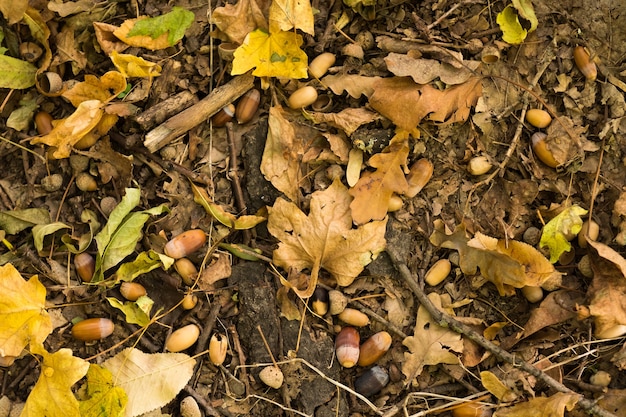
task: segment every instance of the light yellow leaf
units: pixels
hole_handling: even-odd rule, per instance
[[[86,374],[90,364],[82,359],[73,357],[71,349],[63,348],[54,353],[49,353],[40,345],[31,345],[32,352],[43,357],[39,378],[29,395],[20,417],[80,417],[79,404],[72,391],[72,386]]]
[[[403,340],[403,345],[407,347],[410,351],[404,353],[404,361],[402,367],[402,372],[407,378],[406,382],[409,383],[416,377],[422,373],[424,366],[442,364],[455,364],[459,363],[459,357],[452,352],[462,353],[463,349],[463,341],[460,335],[448,329],[439,326],[432,321],[432,317],[424,307],[420,306],[418,309],[417,317],[413,335],[408,337]],[[436,293],[430,293],[428,297],[438,309],[442,309],[440,296]]]
[[[518,396],[513,391],[502,382],[500,380],[496,375],[489,371],[484,371],[480,373],[481,381],[482,385],[492,394],[499,400],[503,402],[511,402],[515,400]]]
[[[192,189],[194,196],[194,201],[204,207],[207,212],[222,224],[230,228],[237,230],[244,230],[252,228],[266,220],[265,217],[258,215],[244,215],[239,217],[227,212],[219,205],[212,201],[205,189],[200,188],[191,182]]]
[[[146,78],[159,76],[161,71],[161,66],[157,64],[147,61],[142,58],[128,54],[120,54],[116,51],[113,51],[110,56],[113,63],[120,73],[121,73],[126,77],[135,77]]]
[[[45,307],[46,289],[39,281],[37,276],[33,276],[26,282],[11,263],[0,267],[0,308],[0,357],[7,356],[19,356],[28,343],[42,343],[51,332],[52,328],[50,317],[44,308]]]
[[[128,398],[124,390],[120,387],[113,386],[113,377],[110,371],[95,364],[91,364],[87,373],[86,389],[88,398],[86,400],[80,401],[79,406],[81,417],[119,417],[123,415]]]
[[[111,306],[120,310],[124,313],[127,324],[128,323],[136,324],[143,327],[148,325],[150,322],[150,312],[154,303],[154,301],[147,296],[142,296],[135,301],[128,301],[123,303],[114,297],[106,297],[107,300]]]
[[[564,417],[565,408],[571,412],[581,397],[579,394],[571,393],[557,393],[549,397],[539,397],[533,398],[526,402],[520,403],[513,406],[499,409],[492,417]]]
[[[147,354],[133,348],[127,348],[101,365],[113,374],[114,385],[123,388],[129,397],[124,416],[133,417],[165,405],[175,398],[188,382],[193,374],[193,369],[196,361],[185,354],[179,353],[167,353]]]
[[[261,29],[257,29],[247,35],[242,45],[234,51],[232,75],[244,74],[254,67],[253,76],[262,77],[307,78],[307,54],[299,48],[303,42],[301,35],[291,32],[268,33]]]
[[[90,100],[98,100],[102,102],[106,102],[112,99],[125,90],[127,84],[124,76],[120,72],[114,71],[109,71],[99,78],[92,75],[86,74],[84,81],[76,84],[70,89],[64,92],[62,96],[70,101],[77,108],[82,102]]]
[[[519,44],[523,42],[527,36],[528,31],[522,27],[519,18],[512,5],[508,5],[504,10],[497,15],[496,21],[503,33],[502,39],[509,44]]]
[[[550,252],[550,262],[555,263],[559,260],[560,256],[571,249],[571,245],[569,241],[579,233],[582,228],[583,221],[580,216],[587,214],[588,211],[575,204],[566,208],[560,213],[552,219],[544,226],[540,241],[539,243],[540,247],[548,247]]]
[[[31,140],[32,144],[43,143],[57,148],[53,154],[54,158],[60,159],[69,157],[72,146],[79,141],[98,125],[103,115],[102,102],[98,100],[89,100],[81,103],[72,115],[58,123],[49,134]]]
[[[269,232],[280,240],[278,249],[274,251],[273,258],[275,264],[285,269],[300,271],[307,268],[311,269],[311,277],[308,288],[304,291],[293,290],[305,299],[312,294],[316,286],[319,269],[323,268],[330,273],[340,286],[346,286],[352,283],[355,278],[385,247],[385,232],[386,220],[371,222],[353,230],[349,206],[351,198],[346,189],[339,180],[335,180],[326,190],[313,193],[310,205],[310,215],[304,214],[296,205],[281,198],[277,199],[273,207],[269,208],[268,227]],[[289,282],[283,279],[283,285],[290,286]]]
[[[293,28],[301,30],[314,36],[314,20],[313,11],[309,0],[273,0],[270,7],[269,16],[269,27],[270,33],[277,33],[281,31],[288,31]]]

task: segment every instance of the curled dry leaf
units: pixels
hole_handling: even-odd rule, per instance
[[[494,417],[563,417],[565,410],[571,411],[582,397],[578,394],[572,393],[560,393],[560,392],[548,397],[536,397],[531,399],[526,402],[519,403],[510,407],[499,408]]]
[[[406,54],[390,53],[385,59],[388,70],[398,77],[410,76],[417,84],[427,84],[438,78],[444,83],[448,85],[452,85],[461,84],[467,81],[473,75],[473,71],[477,69],[481,63],[478,61],[468,61],[464,62],[465,66],[458,68],[446,63],[431,59],[415,58]]]
[[[361,126],[381,119],[380,115],[379,115],[364,108],[361,107],[357,108],[348,108],[343,110],[338,113],[332,113],[310,112],[306,115],[316,124],[323,123],[327,123],[344,131],[349,136],[357,130]]]
[[[501,295],[510,295],[515,294],[513,288],[521,288],[525,286],[541,286],[548,290],[555,290],[560,283],[561,274],[554,267],[542,254],[533,247],[525,243],[512,240],[501,240],[478,233],[471,240],[466,237],[465,227],[461,224],[455,232],[449,235],[445,233],[443,221],[437,220],[435,224],[435,230],[429,239],[434,245],[457,250],[459,253],[461,270],[466,274],[474,275],[480,270],[481,275],[494,284]]]

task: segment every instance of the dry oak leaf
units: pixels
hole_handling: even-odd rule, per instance
[[[433,322],[431,316],[423,305],[418,308],[416,323],[413,335],[408,337],[403,340],[403,345],[407,347],[410,352],[404,352],[404,361],[402,367],[402,371],[406,378],[406,383],[409,384],[416,377],[422,373],[424,366],[442,364],[459,364],[459,357],[452,352],[462,353],[463,349],[463,341],[460,334],[448,329],[442,327]],[[442,310],[441,300],[440,296],[435,292],[428,294],[428,297],[438,309]]]
[[[70,25],[65,25],[61,31],[55,37],[55,44],[57,48],[57,53],[52,61],[51,66],[59,66],[66,62],[70,62],[72,66],[72,72],[76,74],[85,69],[88,63],[88,60],[86,54],[77,48],[77,42],[75,39],[74,27]]]
[[[72,386],[87,373],[89,366],[87,361],[73,356],[71,349],[63,348],[53,353],[48,353],[41,344],[30,345],[32,353],[43,356],[40,375],[33,389],[30,393],[20,417],[80,417],[79,404],[72,391]]]
[[[11,356],[15,357],[19,356],[28,343],[42,343],[52,331],[51,319],[45,309],[46,288],[39,282],[37,275],[26,281],[11,263],[0,267],[0,319],[0,357]]]
[[[352,218],[350,212],[350,204],[351,198],[345,187],[339,180],[335,180],[326,190],[313,192],[310,204],[310,211],[307,216],[296,205],[281,198],[277,199],[273,207],[268,208],[268,231],[280,241],[278,248],[273,254],[274,263],[286,270],[294,270],[298,272],[308,268],[312,273],[307,289],[303,291],[293,288],[296,293],[303,298],[310,297],[315,289],[320,268],[327,270],[340,286],[349,286],[362,271],[385,247],[386,242],[384,237],[387,220],[370,222],[355,229],[352,228]],[[282,279],[283,285],[290,287],[289,281]]]
[[[60,121],[49,134],[41,137],[37,137],[31,140],[32,144],[42,143],[57,148],[53,153],[53,157],[57,159],[67,158],[70,154],[72,146],[79,141],[98,125],[103,115],[102,102],[99,100],[89,100],[81,103],[74,112],[74,113],[67,118]]]
[[[588,312],[594,319],[595,326],[594,333],[597,338],[606,338],[618,336],[626,333],[626,260],[618,253],[611,248],[601,243],[589,240],[588,242],[590,247],[589,255],[594,276],[591,284],[587,291],[587,297],[589,301]]]
[[[564,417],[565,408],[570,412],[578,402],[581,397],[579,394],[571,393],[560,393],[560,392],[548,397],[539,397],[533,398],[526,402],[520,403],[513,406],[499,409],[492,417]]]
[[[341,95],[345,90],[351,97],[359,99],[362,94],[369,98],[374,92],[374,85],[383,78],[377,76],[369,77],[353,74],[339,74],[337,75],[328,75],[321,80],[322,84],[326,86],[332,90],[334,94]]]
[[[349,190],[354,199],[350,205],[353,219],[356,224],[364,224],[371,220],[380,220],[385,217],[388,209],[389,201],[394,193],[403,194],[408,190],[408,184],[403,169],[406,165],[409,151],[408,144],[404,141],[392,143],[382,152],[375,154],[369,159],[368,164],[377,170],[373,172],[369,171],[362,174],[355,186]]]
[[[469,80],[473,73],[480,65],[480,61],[465,61],[462,67],[458,68],[446,63],[431,59],[415,58],[406,54],[390,53],[384,59],[388,70],[398,77],[409,76],[418,84],[427,84],[438,78],[447,85],[454,85],[463,83]]]
[[[561,275],[554,267],[542,254],[533,247],[525,243],[512,240],[501,240],[478,233],[471,240],[467,238],[464,225],[460,225],[454,233],[447,235],[444,230],[445,226],[441,220],[435,220],[435,230],[429,239],[434,245],[457,250],[459,253],[461,270],[466,274],[473,275],[480,271],[481,275],[494,284],[501,295],[511,295],[515,293],[514,288],[521,288],[525,286],[541,286],[548,290],[556,290],[560,282]]]
[[[361,126],[381,119],[380,115],[374,112],[372,112],[362,107],[356,108],[348,108],[336,113],[308,112],[305,116],[317,124],[322,123],[327,123],[334,127],[343,130],[349,137]]]
[[[269,29],[271,33],[276,33],[282,31],[288,31],[293,28],[302,30],[304,32],[314,36],[314,21],[313,10],[309,0],[273,0],[270,6],[269,15]]]
[[[76,84],[70,89],[65,91],[62,96],[68,100],[77,108],[82,102],[90,100],[98,100],[102,102],[106,102],[113,99],[119,94],[125,90],[127,84],[126,79],[123,74],[117,71],[109,71],[99,78],[93,75],[85,75],[84,81]]]
[[[226,3],[223,7],[219,7],[214,10],[211,17],[211,23],[215,24],[219,31],[223,32],[229,40],[238,44],[242,44],[247,34],[258,28],[267,29],[266,15],[269,14],[269,3],[266,1],[244,0],[239,0],[235,5]]]

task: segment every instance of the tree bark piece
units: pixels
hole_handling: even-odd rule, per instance
[[[178,113],[195,104],[200,100],[192,93],[186,90],[179,93],[149,108],[145,111],[135,117],[135,121],[140,125],[142,129],[147,130],[163,122],[169,117]]]
[[[178,114],[172,117],[146,134],[144,142],[145,147],[151,152],[155,152],[175,139],[201,123],[205,121],[216,113],[223,107],[240,97],[253,87],[254,76],[248,74],[244,74],[236,77],[228,83],[215,89],[206,97],[197,103]]]

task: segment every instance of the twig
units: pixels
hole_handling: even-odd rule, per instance
[[[178,114],[172,117],[146,134],[144,142],[145,147],[151,152],[155,152],[175,139],[201,123],[205,121],[216,113],[222,108],[235,100],[241,96],[247,91],[253,87],[254,76],[248,74],[244,74],[236,77],[228,83],[215,89],[206,97],[197,103]]]
[[[422,306],[424,306],[433,319],[435,323],[444,328],[448,328],[468,338],[486,349],[503,360],[519,368],[525,372],[533,376],[555,390],[559,392],[579,395],[537,368],[523,361],[519,358],[489,341],[466,325],[437,309],[417,283],[416,277],[411,272],[394,248],[388,247],[387,252],[398,271],[407,285],[414,294]],[[599,417],[618,417],[596,405],[593,401],[587,399],[581,396],[578,403],[584,410]]]
[[[239,215],[246,214],[246,206],[240,179],[240,172],[238,166],[237,150],[236,149],[234,136],[233,123],[229,121],[226,125],[229,149],[230,163],[229,161],[230,168],[228,176],[232,181],[233,185],[233,191]],[[251,233],[249,229],[245,229],[243,232],[243,244],[248,246],[251,240]]]

